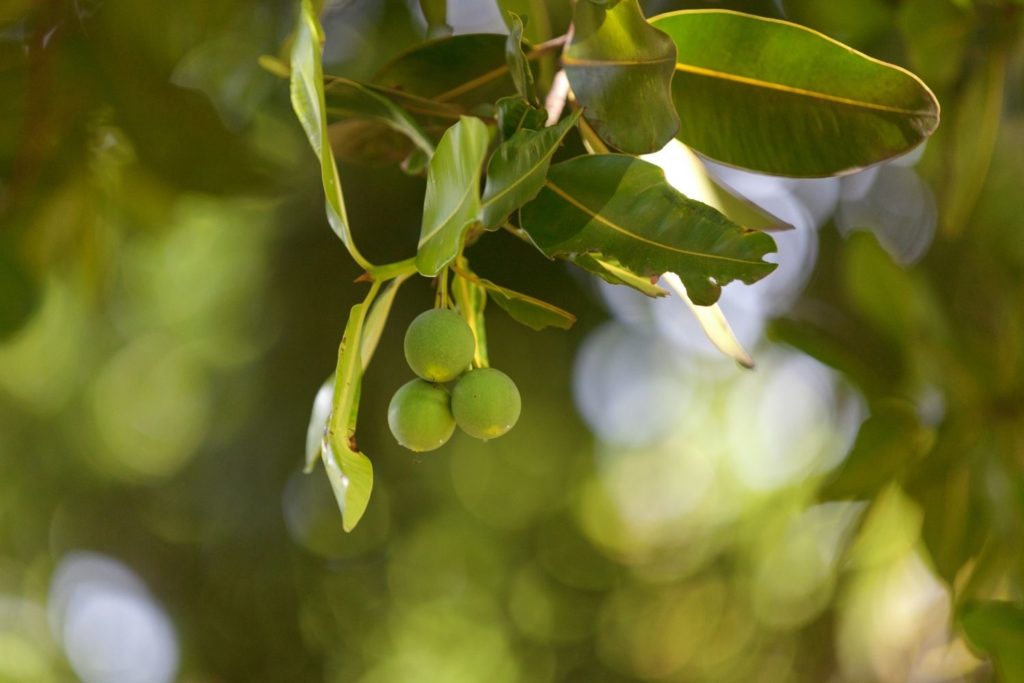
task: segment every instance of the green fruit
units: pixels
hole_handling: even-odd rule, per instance
[[[470,371],[461,377],[453,389],[451,404],[455,421],[462,430],[474,437],[485,440],[501,436],[507,432],[516,424],[521,412],[521,397],[515,384],[504,372],[491,368],[483,368]]]
[[[445,444],[454,432],[455,424],[450,407],[450,396],[446,389],[416,378],[398,389],[390,401],[388,412],[388,422],[392,433],[400,445],[414,451],[421,452],[434,450]]]
[[[474,335],[467,323],[454,311],[446,309],[433,309],[420,314],[408,327],[404,342],[405,357],[411,369],[421,378],[433,382],[448,382],[459,376],[472,362],[475,349]]]

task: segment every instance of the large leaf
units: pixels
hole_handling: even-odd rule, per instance
[[[486,229],[497,229],[511,213],[535,197],[543,185],[552,158],[565,136],[579,118],[580,112],[576,111],[555,125],[539,131],[521,130],[500,146],[491,157],[488,165],[486,185],[481,203],[481,221]]]
[[[458,255],[467,228],[478,219],[480,208],[480,174],[489,143],[490,133],[486,125],[479,119],[472,117],[462,117],[442,138],[428,168],[427,184],[421,233],[415,266],[425,276],[435,276]]]
[[[776,266],[761,259],[776,248],[773,241],[767,234],[744,230],[711,207],[684,196],[669,185],[660,167],[625,155],[587,155],[552,166],[544,186],[537,198],[522,209],[522,228],[548,257],[572,257],[580,253],[597,252],[613,259],[637,275],[651,277],[674,271],[685,285],[691,299],[698,305],[710,305],[717,300],[722,286],[736,279],[751,284],[771,272]]]
[[[300,20],[295,33],[292,49],[290,89],[292,105],[314,152],[320,161],[322,182],[326,197],[326,208],[329,224],[361,267],[368,268],[369,264],[358,251],[352,239],[339,176],[329,141],[324,96],[321,57],[323,34],[310,0],[302,0]]]
[[[1008,683],[1024,683],[1024,607],[1014,603],[993,601],[970,604],[964,607],[959,616],[960,625],[973,645],[989,653],[994,660],[998,674],[998,680]]]
[[[591,2],[576,2],[573,37],[563,56],[563,65],[577,99],[584,106],[586,118],[604,141],[621,150],[635,154],[653,152],[673,138],[679,128],[679,118],[672,100],[671,85],[677,49],[670,38],[647,23],[636,0],[621,0],[603,7]]]
[[[700,153],[729,164],[771,174],[817,177],[849,172],[903,154],[925,140],[939,124],[939,106],[934,96],[916,76],[898,67],[868,57],[815,31],[787,22],[722,10],[687,10],[654,17],[651,23],[671,36],[679,50],[672,89],[681,120],[678,137]]]
[[[471,108],[477,105],[491,103],[500,97],[514,93],[515,87],[511,79],[505,58],[506,36],[495,34],[467,34],[434,40],[415,47],[392,60],[377,73],[372,81],[377,85],[442,102],[456,103]]]

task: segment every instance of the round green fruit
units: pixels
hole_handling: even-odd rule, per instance
[[[411,369],[421,378],[433,382],[448,382],[459,376],[472,362],[475,349],[474,335],[467,323],[454,311],[447,309],[433,309],[424,312],[414,319],[406,331],[404,346],[405,357]]]
[[[455,421],[462,430],[474,437],[485,440],[505,435],[516,423],[521,413],[521,397],[515,384],[504,372],[491,368],[474,369],[460,377],[453,390],[451,404]]]
[[[409,382],[398,389],[392,398],[388,410],[388,421],[392,434],[401,445],[413,451],[422,452],[434,450],[445,444],[454,433],[455,423],[450,407],[450,396],[446,389],[417,378]]]

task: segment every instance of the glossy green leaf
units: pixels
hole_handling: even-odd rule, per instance
[[[422,225],[416,261],[419,272],[427,276],[435,276],[458,255],[468,226],[477,221],[480,210],[480,176],[490,139],[490,132],[482,120],[472,117],[462,117],[442,138],[428,167],[427,184]]]
[[[331,412],[327,422],[327,432],[322,458],[343,518],[343,526],[347,532],[355,527],[365,511],[371,493],[373,481],[372,465],[366,456],[359,452],[355,444],[355,428],[362,374],[361,350],[364,325],[368,309],[376,292],[376,285],[365,301],[352,307],[339,349],[334,388],[331,404]]]
[[[427,154],[432,154],[435,146],[412,116],[395,102],[381,89],[344,78],[330,77],[325,82],[324,91],[326,111],[329,117],[354,117],[369,118],[383,123],[392,129],[404,135]]]
[[[547,113],[544,109],[532,106],[519,96],[510,96],[499,99],[495,106],[495,115],[497,120],[499,132],[503,141],[510,139],[515,133],[522,129],[533,130],[539,130],[544,127],[547,119]]]
[[[679,127],[679,118],[672,100],[671,86],[677,49],[670,38],[647,23],[636,0],[622,0],[612,5],[601,7],[591,2],[576,2],[573,37],[563,56],[563,66],[577,99],[585,109],[585,117],[600,137],[615,148],[634,154],[653,152],[673,138]]]
[[[650,297],[655,298],[667,296],[669,292],[655,283],[657,278],[639,276],[618,264],[613,260],[597,252],[577,253],[567,258],[571,262],[607,282],[611,284],[628,286]]]
[[[290,89],[292,106],[320,163],[322,182],[326,197],[326,209],[329,224],[342,241],[356,262],[363,268],[368,268],[370,264],[360,253],[353,242],[338,172],[329,142],[324,94],[321,58],[323,35],[318,19],[309,0],[303,0],[300,19],[294,38],[291,56],[291,70]]]
[[[923,425],[913,405],[898,401],[889,401],[876,406],[872,413],[862,425],[851,450],[844,460],[822,488],[821,495],[824,499],[867,498],[873,496],[891,481],[899,481],[929,450],[934,440],[934,432]]]
[[[553,126],[538,131],[530,130],[521,130],[510,139],[498,147],[488,163],[486,184],[481,203],[481,222],[486,229],[496,229],[516,210],[535,197],[542,187],[552,158],[568,132],[575,124],[580,115],[578,110]]]
[[[572,327],[576,320],[574,315],[556,306],[531,296],[513,291],[461,269],[457,273],[460,279],[464,279],[473,284],[484,289],[494,302],[504,310],[515,320],[538,331],[548,327],[555,327],[566,330]]]
[[[382,68],[372,80],[375,85],[440,102],[458,104],[468,110],[478,105],[491,103],[501,97],[514,93],[515,89],[505,58],[506,36],[495,34],[466,34],[430,41],[401,54]]]
[[[1024,683],[1024,608],[1020,604],[998,601],[971,603],[962,608],[959,615],[959,623],[971,644],[989,654],[993,658],[998,675],[998,680],[1008,683]]]
[[[651,22],[674,39],[678,52],[672,89],[681,120],[678,137],[698,152],[728,164],[777,175],[816,177],[845,173],[903,154],[924,141],[939,125],[939,102],[914,74],[862,54],[819,33],[791,23],[722,10],[688,10],[657,16]]]
[[[522,208],[522,227],[548,257],[571,257],[579,253],[598,252],[613,259],[637,275],[650,277],[673,271],[680,277],[694,303],[707,306],[717,301],[721,287],[736,279],[751,284],[773,271],[776,265],[763,261],[763,256],[775,250],[774,241],[766,234],[744,230],[711,207],[684,196],[668,184],[662,170],[653,164],[624,155],[587,155],[551,166],[545,185],[536,199]]]
[[[508,21],[510,31],[506,43],[506,61],[511,78],[520,96],[528,102],[534,105],[540,104],[537,97],[532,68],[523,50],[523,42],[524,24],[521,18],[515,14],[511,14]]]

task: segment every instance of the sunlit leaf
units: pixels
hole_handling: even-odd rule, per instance
[[[679,118],[672,100],[671,85],[677,49],[670,38],[647,23],[636,0],[622,0],[603,7],[591,2],[576,2],[573,37],[563,56],[563,66],[577,99],[584,108],[587,120],[604,141],[621,150],[635,154],[652,152],[662,147],[679,130]]]
[[[347,532],[355,527],[364,512],[370,496],[373,480],[371,463],[355,446],[355,429],[362,375],[361,349],[368,304],[364,302],[352,307],[339,349],[334,388],[326,438],[322,454],[323,460],[343,518],[343,526]]]
[[[577,110],[555,125],[539,131],[521,130],[509,140],[498,147],[488,163],[486,184],[481,203],[481,222],[486,229],[497,229],[511,213],[535,197],[543,185],[551,159],[567,133],[575,124],[580,114]]]
[[[476,280],[462,275],[458,269],[452,283],[452,293],[460,314],[469,326],[475,337],[474,365],[478,367],[487,367],[489,363],[485,318],[484,313],[487,301],[486,291]],[[465,265],[463,257],[461,264]]]
[[[751,284],[771,272],[776,266],[763,260],[764,255],[774,251],[774,241],[766,234],[744,230],[711,207],[684,196],[668,184],[662,170],[652,164],[624,155],[587,155],[551,166],[544,190],[521,211],[522,227],[548,257],[568,257],[585,252],[598,252],[613,259],[637,275],[651,277],[674,271],[685,285],[691,299],[698,305],[710,305],[717,300],[722,286],[736,279]]]
[[[434,276],[455,259],[461,247],[466,231],[470,225],[477,221],[480,209],[480,176],[491,134],[482,120],[472,117],[462,117],[459,122],[450,128],[442,138],[429,165],[423,218],[416,262],[417,267],[422,275]]]
[[[607,282],[614,285],[623,285],[628,286],[652,298],[668,296],[669,292],[655,283],[657,278],[639,276],[604,255],[594,252],[576,254],[566,258],[571,262]]]
[[[964,606],[959,613],[959,623],[971,644],[989,654],[994,660],[999,680],[1008,683],[1024,683],[1024,606],[1010,602],[992,601],[974,603]]]
[[[686,10],[658,16],[651,22],[674,40],[679,52],[672,88],[681,120],[678,137],[696,151],[728,164],[779,175],[817,177],[849,172],[905,153],[926,139],[939,124],[939,105],[933,95],[916,76],[896,66],[875,60],[812,30],[791,23],[722,10]]]
[[[669,286],[687,305],[694,315],[705,334],[714,346],[725,355],[731,358],[743,367],[750,369],[755,366],[753,359],[740,343],[720,307],[716,304],[709,306],[699,306],[693,303],[679,277],[674,273],[666,273],[661,277]]]
[[[495,113],[501,138],[505,142],[521,129],[538,130],[544,127],[547,119],[547,113],[544,109],[531,105],[519,96],[510,96],[499,99],[495,106]]]
[[[316,14],[309,0],[302,0],[300,19],[294,37],[291,56],[291,74],[290,89],[292,106],[320,163],[322,182],[325,193],[328,222],[355,260],[364,268],[369,265],[358,251],[352,239],[339,176],[329,141],[323,86],[323,75],[321,61],[323,34]]]

